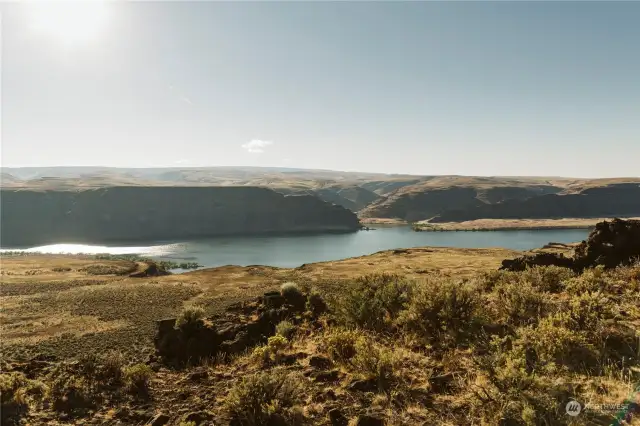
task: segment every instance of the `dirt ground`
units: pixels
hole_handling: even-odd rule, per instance
[[[325,283],[375,272],[394,272],[416,278],[434,271],[458,277],[470,276],[477,272],[497,269],[503,259],[521,255],[517,251],[501,249],[414,248],[379,252],[371,255],[337,261],[308,264],[292,269],[261,266],[227,266],[159,277],[133,278],[115,273],[135,269],[133,262],[97,260],[91,257],[58,255],[9,256],[2,259],[0,282],[0,329],[3,358],[20,359],[42,354],[69,357],[81,352],[100,352],[117,348],[129,356],[141,359],[152,352],[152,339],[156,320],[174,316],[186,305],[202,305],[210,314],[220,311],[230,304],[259,295],[288,281]]]

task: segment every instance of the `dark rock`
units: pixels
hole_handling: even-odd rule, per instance
[[[358,416],[355,426],[383,426],[385,425],[385,421],[381,418],[375,415],[367,414]]]
[[[530,267],[539,266],[555,266],[569,268],[573,268],[574,262],[572,258],[567,258],[562,254],[542,252],[523,256],[512,260],[508,259],[502,261],[501,270],[518,271],[523,271]]]
[[[150,421],[149,426],[163,426],[165,425],[169,422],[170,418],[168,415],[161,413],[157,415]]]
[[[432,392],[436,393],[440,393],[445,392],[451,389],[454,379],[454,373],[448,373],[443,374],[439,375],[436,375],[429,378],[429,384],[430,382]]]
[[[323,394],[325,395],[327,399],[331,400],[335,400],[337,397],[334,390],[330,388],[327,388],[324,392]]]
[[[313,356],[309,358],[309,365],[312,367],[320,369],[326,369],[331,367],[333,363],[332,362],[329,358],[321,356]]]
[[[501,270],[521,271],[534,266],[556,266],[570,268],[579,273],[587,268],[601,266],[607,269],[619,266],[632,264],[640,255],[640,220],[627,220],[615,219],[611,221],[604,221],[597,224],[586,240],[576,247],[573,258],[568,258],[561,254],[543,252],[503,261]]]
[[[328,310],[328,306],[322,297],[318,294],[313,293],[308,296],[307,301],[307,306],[311,313],[316,316],[320,315],[324,313]]]
[[[332,370],[330,371],[325,371],[313,373],[311,376],[316,382],[327,382],[334,381],[338,380],[340,376],[340,372],[337,370]]]
[[[265,293],[263,297],[263,302],[266,308],[276,309],[283,306],[285,302],[285,298],[279,292],[273,291]]]
[[[328,413],[331,424],[331,425],[338,426],[346,426],[348,423],[348,419],[347,419],[339,408],[333,408]]]
[[[209,376],[207,370],[202,369],[192,372],[189,376],[189,380],[194,381],[200,381],[205,379]]]
[[[620,265],[628,265],[640,257],[640,220],[627,220],[615,219],[611,221],[605,221],[598,223],[590,234],[587,240],[582,242],[575,250],[575,261],[577,270],[581,270],[589,267],[602,266],[607,269],[616,267]]]
[[[199,411],[195,412],[191,412],[184,417],[182,421],[186,423],[190,422],[194,422],[197,426],[207,421],[211,420],[214,416],[210,413],[206,411]]]
[[[350,383],[348,387],[351,390],[367,392],[372,392],[378,390],[378,382],[373,378],[363,380],[355,380]]]
[[[299,358],[297,354],[286,354],[288,355],[283,355],[279,358],[278,363],[280,364],[287,365],[291,365],[296,364]]]

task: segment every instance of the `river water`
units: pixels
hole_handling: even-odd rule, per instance
[[[550,242],[566,243],[580,241],[587,237],[589,231],[580,229],[547,230],[427,232],[415,232],[408,226],[378,226],[376,230],[341,234],[283,235],[277,236],[223,237],[180,242],[156,243],[152,245],[120,246],[98,246],[71,244],[60,244],[30,248],[25,251],[49,253],[89,253],[138,254],[160,260],[167,260],[196,262],[206,267],[213,267],[225,265],[262,265],[282,267],[296,267],[306,263],[334,260],[374,253],[382,250],[428,246],[478,248],[502,247],[519,250],[525,250],[540,247]]]

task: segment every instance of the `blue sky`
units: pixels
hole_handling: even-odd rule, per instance
[[[413,174],[528,175],[592,177],[640,176],[640,2],[262,2],[258,3],[168,2],[106,3],[70,17],[56,10],[13,4],[2,4],[2,166],[98,165],[127,167],[248,165],[297,167]]]

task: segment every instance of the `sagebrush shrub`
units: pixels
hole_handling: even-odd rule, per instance
[[[288,339],[293,335],[296,329],[294,325],[289,321],[284,320],[277,324],[276,329],[276,334],[284,337]]]
[[[0,414],[1,424],[18,424],[19,418],[28,412],[30,401],[39,399],[44,395],[45,387],[41,382],[29,379],[22,373],[0,373]]]
[[[112,350],[107,352],[102,359],[102,374],[104,380],[109,381],[119,382],[122,380],[123,370],[125,363],[125,357],[120,351]]]
[[[513,344],[513,349],[515,353],[523,354],[526,358],[528,370],[541,370],[550,373],[554,372],[559,368],[574,370],[587,370],[593,366],[597,360],[597,355],[592,346],[581,332],[569,328],[570,318],[565,314],[556,314],[542,319],[534,326],[521,327],[516,332],[516,338]]]
[[[399,316],[398,323],[403,329],[417,337],[428,342],[446,344],[458,343],[473,331],[480,305],[480,298],[476,287],[469,283],[460,283],[447,279],[437,281],[433,280],[425,282],[416,289],[405,310]]]
[[[493,291],[495,298],[495,309],[498,315],[498,320],[510,325],[522,325],[535,323],[542,317],[548,314],[552,307],[552,305],[547,295],[533,287],[528,281],[520,280],[506,282],[502,282],[495,287]]]
[[[315,315],[319,315],[327,311],[327,304],[324,300],[322,296],[316,291],[312,291],[307,298],[306,305],[306,309]]]
[[[336,328],[338,329],[332,329],[323,336],[322,348],[330,357],[336,361],[344,363],[351,359],[356,353],[356,342],[362,335],[359,331]]]
[[[538,267],[528,268],[521,273],[521,278],[531,284],[535,288],[541,291],[546,292],[557,293],[563,291],[566,282],[575,276],[575,274],[571,269],[555,266],[549,266],[545,267]]]
[[[124,381],[128,390],[133,393],[147,393],[149,386],[149,382],[153,374],[153,370],[146,364],[139,363],[125,368],[123,376]]]
[[[239,426],[256,426],[270,424],[300,424],[302,420],[296,406],[300,403],[301,389],[300,385],[303,381],[296,375],[282,371],[269,371],[271,372],[258,373],[245,378],[232,388],[225,402],[227,410],[233,423]]]
[[[288,304],[299,307],[304,307],[306,300],[304,295],[296,283],[288,282],[281,285],[280,292]]]
[[[339,307],[338,311],[341,321],[349,326],[354,326],[377,331],[388,330],[410,299],[414,286],[411,282],[400,276],[389,274],[373,274],[358,278],[351,284],[346,284],[347,288],[344,295],[338,300]]]
[[[356,355],[350,360],[357,373],[363,374],[369,378],[374,378],[378,383],[380,390],[388,390],[392,381],[394,372],[394,358],[392,352],[386,348],[375,344],[371,339],[364,337],[360,337],[356,342],[355,347]]]
[[[177,318],[175,323],[176,327],[181,329],[185,331],[190,331],[202,326],[204,323],[205,311],[203,307],[197,306],[189,306],[185,307]]]

